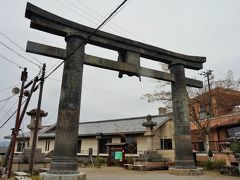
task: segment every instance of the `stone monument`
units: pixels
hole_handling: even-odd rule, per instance
[[[145,133],[144,134],[145,138],[146,136],[147,142],[147,151],[149,152],[153,151],[153,135],[154,137],[153,131],[153,127],[157,125],[157,123],[152,121],[152,119],[151,115],[149,115],[146,117],[147,121],[142,123],[142,127],[143,125],[146,129]]]
[[[144,166],[141,168],[144,170],[154,170],[163,169],[167,169],[167,160],[164,158],[154,150],[153,145],[153,138],[154,134],[153,131],[153,127],[157,125],[157,123],[152,121],[152,119],[151,115],[149,115],[146,117],[147,121],[143,122],[142,125],[143,126],[146,128],[144,135],[146,137],[147,147],[147,151],[146,151],[142,154],[140,154],[136,161],[136,165],[140,165]]]
[[[32,148],[33,137],[35,126],[37,111],[37,109],[32,109],[31,111],[27,112],[27,116],[28,115],[31,117],[30,122],[31,123],[26,126],[30,129],[30,136],[29,134],[30,140],[29,138],[29,143],[28,147],[27,147],[23,149],[23,153],[19,154],[19,157],[18,162],[21,163],[29,163],[30,161],[31,152]],[[36,148],[34,154],[34,163],[44,163],[45,161],[45,155],[46,154],[42,153],[42,149],[38,148]],[[42,129],[42,117],[46,117],[48,114],[49,113],[42,111],[44,110],[40,110],[40,115],[39,120],[38,131]],[[26,171],[29,169],[20,169]],[[37,143],[38,141],[38,135],[36,141]]]

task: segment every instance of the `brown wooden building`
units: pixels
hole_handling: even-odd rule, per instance
[[[199,151],[205,151],[204,146],[204,137],[203,133],[208,125],[209,131],[209,138],[210,148],[215,151],[220,151],[223,149],[219,143],[224,142],[229,138],[234,136],[236,132],[240,132],[240,92],[235,90],[220,88],[216,88],[208,92],[204,93],[201,95],[191,99],[192,111],[194,114],[191,125],[192,135],[193,149]],[[197,122],[193,119],[196,118]],[[209,118],[206,117],[209,115]]]

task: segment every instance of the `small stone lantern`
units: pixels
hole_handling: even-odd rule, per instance
[[[226,166],[231,166],[230,158],[230,154],[232,154],[232,151],[230,149],[230,142],[226,141],[227,142],[223,142],[219,143],[222,147],[223,148],[222,153],[226,154]]]
[[[142,123],[142,126],[146,127],[146,131],[145,131],[144,135],[147,139],[147,150],[149,151],[153,151],[153,135],[154,137],[153,131],[153,127],[157,125],[157,123],[152,121],[152,117],[151,115],[147,115],[147,118],[146,116],[147,121]]]
[[[32,109],[31,111],[27,112],[27,115],[31,116],[30,124],[27,125],[28,129],[30,129],[30,136],[29,143],[29,147],[32,147],[33,138],[34,134],[35,125],[37,113],[37,109]],[[46,117],[48,114],[49,113],[42,111],[44,110],[40,110],[40,114],[38,127],[38,131],[42,129],[43,128],[42,125],[42,117]],[[36,144],[38,143],[38,137],[37,135]]]
[[[22,153],[20,154],[19,155],[19,162],[22,163],[28,163],[30,162],[30,158],[31,154],[32,146],[33,139],[35,126],[37,113],[37,109],[32,109],[31,111],[27,112],[27,115],[31,116],[30,124],[27,125],[28,129],[30,129],[30,133],[29,146],[26,148],[24,148]],[[42,153],[42,149],[38,148],[36,148],[34,154],[34,163],[43,163],[44,161],[45,155],[46,154]],[[42,117],[46,117],[48,114],[49,113],[42,111],[44,110],[40,110],[40,114],[38,127],[38,131],[43,128],[42,125]],[[37,133],[36,142],[36,146],[38,143],[38,135]]]

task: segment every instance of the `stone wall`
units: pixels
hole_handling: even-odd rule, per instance
[[[175,150],[157,150],[158,153],[162,155],[162,157],[167,159],[172,162],[173,162],[175,158]]]
[[[160,139],[172,139],[173,150],[174,148],[175,150],[175,141],[173,133],[174,135],[174,124],[173,120],[170,120],[168,121],[161,126],[160,128],[156,129],[156,131],[154,131],[155,136],[153,138],[153,142],[154,148],[155,150],[159,150],[160,148]]]
[[[95,138],[83,138],[85,139],[81,139],[81,154],[86,155],[88,155],[89,148],[92,148],[93,150],[93,155],[96,155],[97,153],[97,139]]]
[[[226,156],[228,155],[221,153],[214,153],[213,158],[211,159],[216,160],[226,160]],[[197,154],[197,162],[207,161],[209,158],[207,155],[208,154]],[[230,161],[234,163],[238,163],[237,162],[233,154],[231,154],[230,157]]]
[[[142,134],[141,136],[137,137],[137,151],[138,153],[142,153],[147,150],[147,145],[146,141],[147,143],[146,136],[145,138]]]
[[[121,138],[119,137],[112,137],[112,143],[121,143]]]

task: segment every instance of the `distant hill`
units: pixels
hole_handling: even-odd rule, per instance
[[[0,147],[7,147],[8,146],[10,141],[8,140],[0,139]]]

